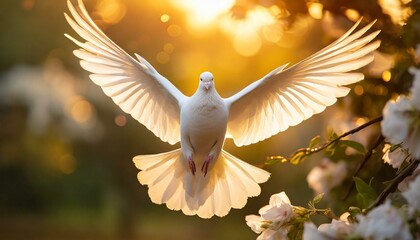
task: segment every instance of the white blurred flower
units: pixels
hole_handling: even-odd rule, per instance
[[[307,176],[307,180],[309,187],[313,189],[317,194],[323,193],[328,194],[331,189],[339,185],[345,178],[347,174],[347,168],[344,162],[333,163],[328,159],[323,159],[323,160],[320,166],[317,166],[312,169]]]
[[[279,240],[288,239],[287,236],[289,227],[285,228],[281,228],[276,230],[268,229],[262,232],[262,234],[255,240]]]
[[[256,240],[269,240],[284,239],[286,238],[291,226],[287,225],[288,222],[293,219],[294,215],[293,208],[289,199],[285,193],[281,192],[282,193],[275,194],[270,197],[269,205],[263,207],[258,211],[261,216],[253,215],[248,215],[245,219],[248,225],[253,231],[257,233],[262,233]]]
[[[396,101],[390,100],[385,106],[383,110],[383,119],[381,123],[381,129],[382,133],[387,139],[390,143],[394,144],[398,144],[402,143],[403,148],[407,148],[411,154],[412,157],[416,158],[420,158],[420,109],[416,109],[411,99],[405,96],[400,96]]]
[[[385,144],[383,150],[382,150],[384,154],[382,158],[383,158],[384,162],[389,164],[390,165],[394,168],[400,168],[401,164],[407,159],[408,155],[408,153],[400,147],[395,148],[397,149],[392,149],[392,145],[388,144]],[[390,151],[393,150],[392,152]]]
[[[333,219],[331,223],[325,224],[321,224],[318,228],[312,223],[305,223],[304,227],[303,240],[314,240],[343,239],[354,231],[355,225],[348,222],[347,218],[349,214],[345,213],[341,215],[339,220]]]
[[[304,225],[304,229],[302,238],[304,239],[302,240],[326,240],[330,239],[330,236],[328,236],[321,232],[317,229],[314,223],[310,222],[305,222]]]
[[[393,144],[399,144],[403,142],[407,138],[409,131],[410,117],[410,113],[413,109],[411,102],[408,98],[404,96],[400,96],[396,101],[390,100],[385,106],[383,110],[383,120],[381,123],[381,127],[383,135]]]
[[[410,211],[411,212],[410,215],[415,210],[420,212],[420,178],[418,175],[415,180],[410,182],[408,185],[408,189],[404,192],[402,194],[408,202]]]
[[[356,227],[355,232],[357,234],[365,239],[376,240],[394,239],[409,240],[413,239],[411,235],[407,224],[399,214],[398,209],[394,208],[389,201],[388,201],[369,212],[366,216],[362,215],[357,216],[359,223]]]
[[[96,116],[96,112],[92,104],[84,98],[80,96],[81,90],[80,82],[65,69],[60,60],[56,59],[48,59],[43,67],[18,66],[10,70],[4,77],[0,83],[0,104],[8,105],[17,102],[26,106],[28,110],[28,123],[30,130],[36,134],[43,134],[52,122],[57,122],[66,135],[72,137],[92,141],[96,140],[102,134],[102,126]]]

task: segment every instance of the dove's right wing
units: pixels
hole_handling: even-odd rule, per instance
[[[177,88],[161,75],[144,59],[140,56],[136,54],[139,61],[135,60],[111,40],[97,27],[88,14],[81,0],[79,0],[79,8],[76,10],[69,0],[68,7],[74,20],[65,14],[66,19],[72,28],[87,42],[83,43],[78,41],[66,34],[66,36],[82,49],[74,50],[74,54],[81,59],[80,64],[86,70],[92,73],[90,77],[93,82],[101,87],[107,96],[111,97],[116,104],[124,111],[129,114],[145,126],[163,141],[174,144],[180,141],[180,107],[187,97],[180,92]]]
[[[348,72],[365,66],[373,60],[372,52],[379,47],[381,41],[370,42],[378,35],[379,30],[362,37],[370,28],[374,22],[353,33],[361,20],[361,18],[353,27],[340,38],[323,49],[302,61],[290,67],[285,69],[286,65],[281,66],[261,79],[251,84],[230,98],[225,99],[226,103],[230,108],[227,131],[227,136],[231,136],[238,146],[247,145],[261,141],[289,128],[296,125],[315,114],[322,112],[326,107],[332,105],[338,98],[347,95],[350,89],[344,86],[363,80],[364,74],[356,72]]]

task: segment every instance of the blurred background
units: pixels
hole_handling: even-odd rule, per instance
[[[306,183],[307,172],[323,158],[319,154],[300,165],[278,164],[266,167],[272,174],[271,179],[262,185],[262,194],[256,198],[251,198],[243,209],[233,210],[225,217],[205,220],[169,210],[164,206],[152,204],[147,193],[147,187],[138,183],[132,159],[135,155],[157,153],[179,148],[162,142],[143,126],[121,110],[91,82],[71,52],[77,47],[63,36],[64,32],[78,38],[65,21],[62,12],[68,12],[65,0],[1,0],[0,5],[0,180],[0,239],[253,239],[257,236],[246,225],[244,218],[249,214],[256,214],[274,192],[286,191],[294,205],[305,205],[315,195]],[[283,0],[84,0],[87,10],[100,28],[112,39],[130,54],[139,53],[186,95],[192,95],[197,87],[199,74],[205,70],[213,72],[220,96],[228,97],[282,64],[297,62],[335,40],[363,16],[362,25],[378,19],[372,30],[381,29],[382,47],[375,53],[376,61],[363,69],[367,79],[350,87],[354,90],[334,106],[302,123],[261,143],[239,148],[228,139],[224,148],[234,155],[252,164],[259,165],[270,155],[287,156],[297,149],[306,146],[312,137],[320,134],[324,140],[331,129],[340,134],[381,114],[385,102],[401,93],[406,93],[411,84],[411,76],[407,68],[418,63],[414,50],[419,40],[420,24],[418,12],[419,1],[400,0]],[[364,172],[374,175],[378,184],[383,180],[388,180],[393,169],[379,161],[371,161]],[[380,134],[376,125],[352,137],[367,146]],[[355,156],[349,166],[354,168],[360,160],[360,156]],[[338,191],[336,203],[338,207],[344,190]],[[349,185],[352,171],[343,185]]]

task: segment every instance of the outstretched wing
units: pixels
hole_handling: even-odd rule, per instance
[[[286,65],[279,67],[261,79],[251,84],[236,94],[225,100],[230,108],[227,131],[227,135],[232,137],[237,146],[247,145],[261,141],[285,130],[290,126],[296,125],[315,114],[321,112],[327,107],[336,102],[337,98],[347,95],[350,89],[343,86],[357,82],[364,78],[363,73],[348,72],[360,68],[370,63],[373,59],[372,52],[380,46],[380,40],[370,43],[381,31],[374,32],[364,37],[363,36],[371,27],[375,21],[354,33],[353,32],[360,23],[361,18],[352,28],[336,41],[318,52],[289,68],[285,69]]]
[[[143,58],[136,54],[138,61],[133,58],[111,40],[97,27],[88,14],[81,0],[79,0],[78,9],[75,8],[69,0],[68,7],[73,18],[65,14],[65,17],[70,25],[86,42],[83,43],[66,34],[67,37],[81,48],[73,52],[80,60],[81,67],[92,73],[90,77],[93,82],[101,87],[107,96],[111,97],[116,104],[124,111],[144,125],[163,141],[174,144],[180,141],[180,107],[187,97],[180,92],[177,88],[161,75]]]

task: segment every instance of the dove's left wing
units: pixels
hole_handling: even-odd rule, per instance
[[[66,19],[72,28],[87,42],[83,43],[78,41],[66,34],[68,38],[78,45],[81,49],[75,50],[74,54],[81,59],[80,64],[86,70],[92,73],[90,76],[91,80],[102,88],[106,95],[112,98],[115,103],[124,111],[130,114],[162,140],[171,144],[174,144],[180,141],[180,107],[187,97],[180,92],[177,88],[161,75],[144,59],[140,56],[136,54],[138,61],[133,58],[118,46],[111,40],[97,27],[88,14],[81,0],[79,0],[79,9],[76,10],[69,0],[68,7],[74,20],[65,14]]]
[[[379,47],[381,41],[370,42],[378,35],[379,31],[374,32],[366,36],[362,37],[374,23],[373,22],[353,34],[361,19],[353,27],[340,38],[328,46],[313,55],[289,68],[285,69],[286,65],[279,67],[261,79],[251,84],[233,96],[224,100],[230,108],[227,131],[227,136],[232,137],[237,146],[247,145],[261,141],[285,130],[290,126],[296,125],[315,114],[321,112],[327,107],[336,102],[337,98],[347,95],[350,89],[344,86],[364,79],[363,73],[348,73],[369,64],[373,59],[372,52]]]

